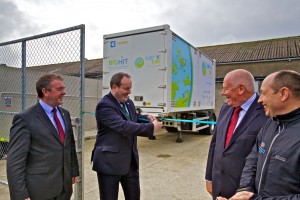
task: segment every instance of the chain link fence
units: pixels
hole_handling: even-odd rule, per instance
[[[49,73],[60,74],[63,78],[66,89],[66,93],[62,107],[70,111],[73,121],[77,152],[80,165],[80,170],[81,178],[75,188],[74,199],[82,199],[83,189],[83,169],[82,165],[83,155],[82,151],[83,147],[83,127],[84,93],[84,75],[85,33],[85,25],[81,25],[22,39],[3,43],[0,43],[0,195],[0,199],[9,199],[6,172],[6,156],[9,143],[9,133],[12,122],[13,116],[37,103],[38,100],[36,96],[35,83],[42,74]]]

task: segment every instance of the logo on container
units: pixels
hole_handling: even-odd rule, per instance
[[[116,47],[116,41],[111,41],[110,44],[111,49],[112,48]]]
[[[118,42],[114,40],[110,42],[110,47],[112,48],[116,47],[120,45],[124,45],[129,43],[128,42],[127,40],[122,41],[118,41]]]
[[[142,68],[144,65],[144,58],[142,57],[138,57],[134,60],[136,61],[134,62],[136,67],[138,68]]]
[[[160,55],[149,55],[145,57],[145,60],[150,61],[152,65],[155,65],[160,64]]]
[[[120,65],[118,66],[122,65],[120,66],[124,65],[127,65],[128,63],[128,58],[123,58],[123,57],[122,55],[120,59],[109,60],[109,66],[115,66]]]

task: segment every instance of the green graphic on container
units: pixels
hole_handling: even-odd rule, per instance
[[[192,72],[193,66],[192,59],[189,45],[184,41],[178,37],[174,38],[173,36],[172,51],[172,84],[171,93],[172,107],[181,108],[190,107],[190,104],[192,95],[192,91],[193,71]]]
[[[139,57],[135,59],[135,66],[138,68],[142,68],[144,65],[144,58],[143,57]]]

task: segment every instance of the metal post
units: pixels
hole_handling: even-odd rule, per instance
[[[74,198],[74,200],[80,200],[84,199],[83,196],[83,182],[84,178],[83,163],[84,162],[83,157],[82,141],[81,128],[81,121],[79,117],[76,117],[75,119],[74,117],[74,121],[75,135],[77,135],[76,148],[77,155],[79,166],[79,172],[81,173],[78,181],[75,185]]]
[[[22,110],[23,112],[26,108],[26,41],[23,41],[22,44]]]
[[[83,200],[84,198],[84,135],[85,137],[84,128],[84,120],[85,100],[85,25],[81,25],[81,27],[80,32],[81,30],[80,39],[80,75],[81,79],[80,90],[80,114],[78,132],[78,142],[80,137],[80,142],[77,143],[81,146],[81,160],[79,160],[80,164],[80,173],[81,179],[80,184],[80,198],[74,200]]]

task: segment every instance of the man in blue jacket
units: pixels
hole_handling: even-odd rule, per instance
[[[97,172],[100,195],[100,200],[117,200],[118,198],[119,183],[121,183],[126,200],[140,200],[139,169],[139,159],[137,147],[137,136],[153,137],[151,136],[162,127],[162,122],[157,121],[155,117],[150,115],[141,115],[136,113],[134,103],[128,98],[131,91],[132,83],[130,75],[120,72],[114,75],[113,75],[110,82],[111,92],[103,97],[98,104],[96,108],[96,118],[98,130],[96,141],[92,156],[93,166],[93,170]],[[147,118],[152,123],[138,123],[138,118]]]
[[[266,115],[272,118],[267,121],[260,131],[252,151],[247,158],[246,163],[241,178],[239,190],[230,200],[242,200],[253,199],[258,200],[262,199],[271,200],[277,200],[281,199],[288,200],[293,200],[300,199],[300,192],[299,188],[300,184],[300,107],[300,74],[294,71],[283,70],[272,74],[266,77],[261,86],[261,94],[259,101],[264,107]]]

